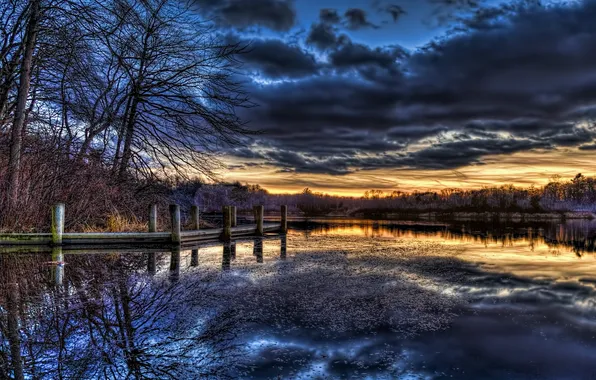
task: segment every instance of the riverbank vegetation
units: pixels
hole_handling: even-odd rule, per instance
[[[518,212],[529,213],[579,211],[592,212],[596,201],[595,179],[579,175],[569,181],[554,177],[545,187],[522,188],[506,186],[469,190],[453,189],[425,192],[412,192],[369,190],[361,197],[342,197],[319,193],[308,188],[298,194],[271,194],[257,185],[218,184],[215,172],[224,166],[217,158],[222,149],[242,143],[244,137],[253,133],[236,114],[238,109],[253,106],[242,88],[237,70],[242,55],[248,47],[230,41],[183,2],[163,0],[134,1],[130,0],[45,0],[10,1],[0,3],[0,194],[0,224],[3,229],[14,231],[48,230],[50,205],[60,202],[67,204],[67,230],[96,230],[119,231],[137,229],[146,221],[148,205],[159,203],[161,223],[167,223],[167,203],[180,203],[184,212],[194,203],[204,211],[220,211],[223,205],[236,205],[240,211],[249,211],[253,205],[264,204],[271,212],[284,203],[294,215],[319,216],[367,216],[382,217],[392,213],[451,212]]]
[[[144,214],[148,203],[159,201],[167,202],[172,183],[193,173],[205,179],[214,178],[214,171],[222,166],[216,155],[225,147],[236,144],[250,132],[236,114],[238,108],[251,106],[236,76],[237,58],[246,47],[229,42],[214,29],[213,22],[203,22],[189,3],[164,0],[133,1],[129,0],[42,0],[20,1],[7,0],[0,4],[0,191],[0,219],[3,227],[13,230],[34,229],[47,222],[50,204],[66,202],[70,227],[95,224],[109,214],[121,214],[129,218]]]

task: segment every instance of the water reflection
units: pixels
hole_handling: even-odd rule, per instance
[[[231,268],[231,244],[232,243],[228,242],[223,244],[222,266],[223,271],[224,270],[230,270]]]
[[[596,251],[596,220],[569,220],[565,222],[552,221],[548,222],[516,222],[484,221],[439,223],[424,223],[346,219],[314,219],[306,221],[294,221],[291,226],[296,230],[302,231],[306,239],[312,235],[351,236],[361,236],[371,238],[399,238],[448,240],[460,242],[480,243],[486,246],[493,244],[497,244],[503,247],[509,247],[522,244],[532,249],[538,245],[546,246],[553,250],[563,249],[573,253],[580,257],[587,253],[592,253]]]
[[[199,264],[199,250],[197,249],[193,249],[191,252],[191,264],[189,264],[193,267],[197,267]]]
[[[253,248],[253,255],[257,257],[256,258],[257,263],[263,263],[263,240],[260,238],[256,238],[254,239]]]
[[[178,280],[180,276],[181,254],[181,250],[180,246],[175,246],[171,248],[170,263],[170,280],[174,282]]]
[[[280,258],[284,260],[287,258],[287,239],[286,235],[283,235],[280,240]]]
[[[59,286],[63,284],[64,274],[64,258],[63,251],[62,247],[53,247],[52,252],[52,260],[51,264],[52,268],[52,275],[54,283]]]
[[[154,275],[156,272],[156,253],[153,252],[145,254],[147,255],[147,270],[149,274]]]
[[[595,237],[583,223],[494,226],[483,225],[398,226],[382,222],[324,222],[292,225],[289,235],[241,240],[225,244],[177,247],[167,252],[126,252],[73,254],[56,249],[36,254],[0,253],[0,378],[223,378],[494,378],[589,379],[596,356],[596,265],[589,240]]]

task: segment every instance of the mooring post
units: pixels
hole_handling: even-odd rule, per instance
[[[52,241],[53,245],[62,245],[62,236],[64,232],[65,205],[61,203],[60,204],[54,205],[52,211],[52,220],[51,227]]]
[[[235,206],[231,206],[231,227],[236,227],[237,225],[237,207]]]
[[[191,208],[191,230],[199,230],[199,224],[200,220],[199,211],[199,207],[196,205],[192,205]]]
[[[156,232],[157,230],[157,206],[156,204],[152,204],[149,208],[148,232]]]
[[[229,206],[224,206],[222,207],[223,217],[223,232],[221,237],[222,241],[227,242],[231,241],[231,225],[232,221],[231,212],[231,207]]]
[[[264,206],[262,205],[258,205],[260,206],[255,206],[256,227],[256,235],[261,237],[264,233],[263,223],[264,215]]]
[[[181,243],[181,225],[180,210],[180,206],[176,204],[173,204],[169,206],[171,218],[171,237],[172,243],[179,244]]]
[[[282,205],[281,208],[281,227],[280,229],[283,234],[287,233],[287,205]]]

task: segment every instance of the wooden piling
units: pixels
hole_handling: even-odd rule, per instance
[[[222,208],[223,216],[223,230],[222,235],[221,237],[222,241],[227,242],[231,241],[231,225],[232,221],[231,212],[231,207],[229,206],[225,206]]]
[[[158,205],[154,204],[149,207],[149,210],[148,232],[156,232],[157,230],[157,206]]]
[[[280,230],[283,234],[287,233],[287,205],[282,205],[281,208],[281,225]]]
[[[171,218],[171,237],[172,243],[176,244],[180,244],[182,240],[181,237],[181,228],[180,209],[179,205],[174,204],[169,206]]]
[[[52,221],[51,225],[52,245],[62,245],[62,239],[64,231],[65,206],[64,204],[63,204],[58,204],[52,207]]]
[[[199,230],[199,224],[200,220],[199,211],[199,207],[195,205],[191,205],[191,230]]]
[[[262,236],[264,233],[263,222],[264,224],[264,206],[262,205],[258,205],[260,206],[255,206],[256,227],[256,232],[255,232],[257,236]]]
[[[231,227],[236,227],[237,225],[237,207],[235,206],[231,206]]]

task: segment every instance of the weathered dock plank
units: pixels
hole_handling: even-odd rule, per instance
[[[124,244],[156,244],[160,245],[176,243],[172,239],[171,232],[133,232],[129,233],[62,233],[62,245],[79,245]],[[0,234],[0,245],[52,245],[52,234],[46,233],[24,233],[22,234]],[[182,231],[180,234],[182,244],[190,241],[219,239],[223,231],[222,227],[214,229],[206,229],[190,231]],[[257,228],[257,225],[243,225],[231,228],[232,236],[239,236],[254,235]],[[277,223],[266,223],[263,228],[265,232],[276,232],[281,228],[281,224]]]
[[[66,245],[59,247],[52,247],[48,244],[40,245],[0,245],[0,254],[25,254],[52,253],[55,248],[62,249],[64,254],[69,255],[94,254],[129,253],[165,253],[170,252],[173,244],[127,244],[118,243],[118,244],[101,245],[95,244],[82,244]],[[206,240],[190,240],[186,241],[178,248],[183,251],[189,251],[203,248],[220,246],[227,243],[212,239]],[[283,239],[282,235],[273,234],[260,237],[247,235],[234,237],[231,243],[245,243],[254,242],[255,239],[266,241]]]
[[[0,246],[33,246],[83,246],[106,245],[174,245],[191,244],[196,241],[217,240],[230,241],[233,237],[252,235],[261,236],[266,232],[278,232],[285,233],[287,226],[287,207],[282,207],[281,223],[263,223],[263,206],[255,206],[256,224],[250,225],[236,225],[236,207],[224,206],[224,227],[212,229],[198,229],[199,223],[199,215],[198,208],[194,206],[191,212],[191,223],[193,230],[181,231],[181,224],[180,207],[176,205],[170,205],[171,223],[171,232],[155,232],[157,228],[157,211],[156,206],[150,206],[149,213],[148,232],[126,232],[98,233],[93,232],[85,233],[64,232],[64,205],[60,204],[52,208],[52,233],[0,233]]]

